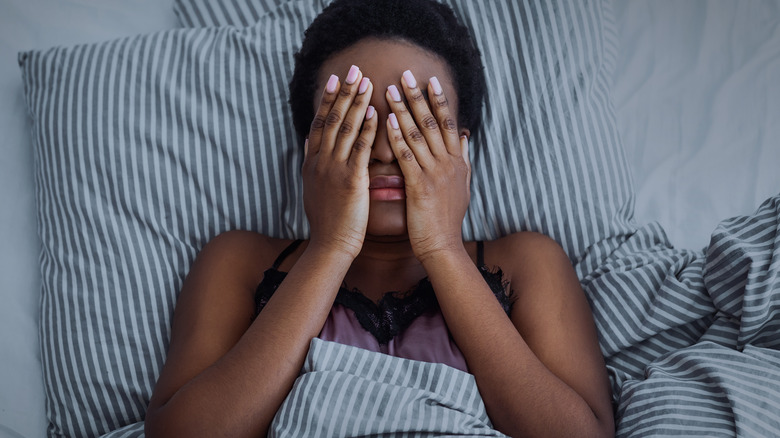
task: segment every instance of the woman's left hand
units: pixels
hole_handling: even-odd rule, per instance
[[[451,112],[447,99],[438,80],[434,76],[428,84],[429,105],[411,72],[405,71],[402,77],[402,86],[409,108],[404,103],[398,90],[394,85],[387,88],[386,97],[391,110],[387,123],[389,141],[404,176],[406,197],[408,235],[415,255],[422,262],[440,251],[463,250],[461,227],[470,198],[470,164],[468,158],[468,137],[459,135],[456,118]]]

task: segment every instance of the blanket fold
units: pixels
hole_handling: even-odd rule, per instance
[[[610,375],[616,407],[617,437],[634,437],[682,435],[691,436],[761,437],[780,436],[780,352],[780,199],[780,194],[765,201],[754,214],[722,221],[712,235],[710,245],[703,251],[678,250],[671,246],[660,226],[652,224],[638,229],[594,271],[581,280],[590,302]]]
[[[492,428],[473,376],[446,365],[404,359],[315,338],[312,342],[302,372],[272,422],[268,437],[297,437],[310,436],[333,437],[399,437],[414,436],[437,437],[449,436],[468,437],[503,437],[507,436]]]

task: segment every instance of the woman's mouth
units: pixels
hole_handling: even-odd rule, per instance
[[[371,178],[369,187],[371,200],[380,201],[392,201],[403,200],[406,198],[404,180],[402,176],[392,175],[379,175]]]

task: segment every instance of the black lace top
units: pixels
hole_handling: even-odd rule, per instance
[[[335,302],[352,310],[361,326],[375,337],[380,344],[386,344],[394,337],[400,333],[416,318],[427,311],[438,309],[438,302],[430,282],[426,276],[408,291],[401,293],[394,291],[385,293],[378,303],[375,303],[356,289],[349,289],[344,285],[339,289]],[[255,317],[259,314],[288,273],[277,270],[284,259],[298,247],[303,240],[295,240],[278,257],[272,266],[264,272],[263,278],[256,290],[255,297],[256,308]],[[478,269],[506,313],[510,314],[513,298],[511,290],[507,295],[508,284],[503,278],[502,269],[489,270],[484,264],[483,255],[483,241],[477,243],[477,261]]]

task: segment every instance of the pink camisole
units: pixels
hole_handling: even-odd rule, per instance
[[[403,358],[445,364],[463,371],[468,371],[466,360],[452,338],[438,304],[432,285],[425,277],[407,293],[387,292],[377,304],[358,291],[341,287],[334,304],[319,335],[321,339],[354,346]],[[278,257],[271,268],[267,269],[255,293],[256,311],[257,316],[287,275],[277,269],[286,257],[295,250],[302,241],[298,240],[289,245]],[[508,315],[511,308],[511,293],[507,294],[503,274],[499,268],[493,273],[484,266],[482,242],[477,242],[477,262],[480,272]]]

